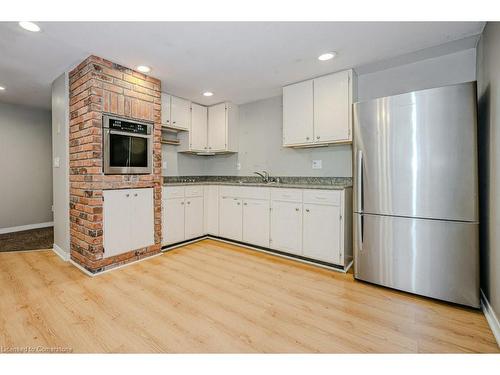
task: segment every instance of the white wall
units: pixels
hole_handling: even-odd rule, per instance
[[[476,50],[474,48],[466,50],[395,67],[373,73],[358,75],[358,100],[360,101],[417,90],[471,81],[476,80]]]
[[[162,176],[195,176],[206,175],[205,166],[206,162],[204,157],[193,155],[178,153],[176,146],[162,144],[162,163],[167,167],[162,169]]]
[[[481,282],[481,287],[495,312],[498,319],[500,319],[500,22],[488,22],[478,47],[478,132],[479,171],[480,213]]]
[[[51,119],[50,111],[13,104],[0,103],[0,230],[8,228],[50,222],[52,221],[52,202],[51,133]]]
[[[282,147],[282,96],[275,97],[245,104],[239,107],[239,152],[234,155],[224,155],[207,158],[205,170],[208,175],[250,175],[255,171],[265,170],[276,176],[325,176],[348,177],[352,176],[351,165],[351,146],[347,145],[325,147],[310,149],[294,149]],[[322,160],[322,169],[313,170],[311,166],[314,159]],[[237,170],[237,162],[241,163],[241,170]]]
[[[70,248],[69,193],[69,85],[68,76],[66,72],[56,79],[52,85],[52,146],[53,158],[59,158],[59,167],[53,166],[53,194],[54,216],[54,249],[64,258],[69,258]]]

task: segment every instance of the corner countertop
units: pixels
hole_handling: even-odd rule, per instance
[[[312,189],[343,190],[352,187],[352,178],[348,177],[278,177],[279,182],[275,182],[267,183],[261,182],[259,177],[247,176],[186,176],[184,177],[164,177],[163,186],[178,186],[205,185],[209,184],[213,185],[234,186],[252,186],[259,187],[282,188]]]

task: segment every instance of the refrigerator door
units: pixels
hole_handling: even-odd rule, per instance
[[[358,103],[354,105],[354,211],[377,214],[465,221],[478,221],[478,213],[475,82],[419,91]]]
[[[478,239],[478,224],[474,223],[456,222],[362,214],[354,214],[354,225],[355,278],[408,292],[479,308],[479,270]]]

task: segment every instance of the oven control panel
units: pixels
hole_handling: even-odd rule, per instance
[[[119,119],[110,118],[108,125],[109,129],[111,129],[126,132],[141,134],[151,134],[151,127],[150,125]]]

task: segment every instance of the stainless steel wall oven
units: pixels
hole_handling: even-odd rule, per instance
[[[153,123],[141,122],[108,115],[103,115],[103,169],[105,174],[148,174],[152,173],[152,163],[153,145],[152,141],[153,127]]]

